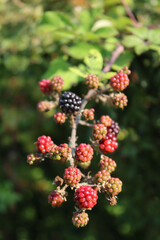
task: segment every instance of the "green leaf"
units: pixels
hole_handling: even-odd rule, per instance
[[[148,39],[149,34],[149,30],[145,27],[140,28],[136,28],[128,27],[127,29],[132,33],[136,35],[138,37],[142,39]]]
[[[144,52],[148,51],[149,50],[149,46],[148,45],[144,45],[140,44],[142,45],[138,45],[135,47],[135,51],[137,55],[139,55],[143,53]]]
[[[156,44],[160,44],[160,29],[152,29],[149,31],[149,35],[148,38],[151,42],[152,40],[152,43]]]
[[[129,66],[134,56],[134,54],[130,51],[126,51],[120,55],[112,66],[112,70],[113,69],[117,71],[121,70],[124,66]]]
[[[89,52],[88,56],[85,57],[84,61],[86,65],[87,65],[90,70],[101,70],[103,66],[103,59],[101,54],[98,50],[94,49],[93,49]]]
[[[151,44],[147,46],[149,47],[149,49],[153,50],[159,53],[157,54],[160,54],[160,46],[159,46],[155,44]]]
[[[57,75],[61,76],[64,80],[65,81],[64,90],[68,89],[74,84],[78,82],[78,78],[76,74],[72,72],[69,72],[69,70],[70,64],[62,58],[60,57],[51,62],[48,69],[44,75],[43,74],[42,78],[47,78],[51,79],[52,77]]]
[[[108,72],[103,74],[103,78],[108,79],[109,79],[114,76],[117,72]]]
[[[93,20],[89,11],[85,9],[81,11],[80,16],[81,25],[83,30],[85,30],[85,32],[90,30],[92,25]]]
[[[71,27],[73,26],[70,20],[67,15],[66,15],[63,13],[50,11],[46,11],[48,12],[45,12],[42,18],[41,26],[42,25],[50,25],[55,29],[67,27]]]
[[[122,42],[125,47],[130,47],[128,48],[134,47],[138,45],[141,45],[142,44],[142,40],[139,38],[138,37],[129,35],[130,36],[125,36]]]
[[[105,38],[114,36],[118,34],[118,31],[113,27],[105,27],[97,29],[94,33],[99,36]]]
[[[68,54],[74,58],[77,59],[84,59],[84,57],[86,57],[89,53],[90,50],[94,48],[95,48],[95,46],[91,44],[84,42],[79,42],[77,43],[68,49]]]
[[[81,72],[83,71],[79,68],[75,67],[70,67],[69,70],[77,75],[82,77],[86,77],[87,73]]]

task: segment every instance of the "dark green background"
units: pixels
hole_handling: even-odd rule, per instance
[[[40,38],[36,31],[41,20],[42,14],[47,10],[59,10],[71,14],[74,6],[66,1],[36,0],[34,1],[2,1],[0,8],[1,33],[0,40],[0,53],[1,57],[0,66],[0,116],[1,120],[0,129],[1,138],[0,153],[0,240],[46,240],[50,239],[63,240],[77,240],[81,239],[88,240],[102,239],[115,240],[133,239],[160,240],[160,153],[160,73],[160,63],[158,54],[150,50],[138,56],[134,53],[134,57],[131,66],[132,73],[130,86],[125,91],[129,101],[128,106],[125,110],[117,110],[90,102],[89,107],[95,107],[97,120],[103,114],[109,114],[114,120],[118,122],[122,130],[119,139],[119,148],[111,156],[117,163],[117,169],[114,175],[120,178],[123,182],[123,191],[119,195],[118,205],[113,207],[108,206],[103,195],[99,197],[98,205],[89,213],[90,221],[86,228],[80,229],[75,229],[71,221],[73,209],[73,193],[69,192],[69,199],[61,208],[53,209],[48,205],[47,200],[48,193],[52,190],[52,182],[55,176],[63,174],[65,166],[58,162],[47,161],[37,166],[29,166],[26,161],[26,155],[37,150],[34,143],[39,135],[51,135],[56,144],[67,142],[70,131],[69,125],[57,126],[53,120],[53,115],[39,113],[36,108],[37,102],[45,98],[39,90],[38,83],[46,71],[51,60],[64,54],[62,45],[63,39],[58,42],[51,42],[45,35]],[[133,12],[147,25],[156,27],[159,23],[158,16],[160,12],[160,3],[156,0],[154,5],[149,1],[138,1],[130,1]],[[79,142],[88,142],[91,131],[82,126],[79,130]],[[81,81],[70,90],[82,95],[87,91]],[[105,0],[104,9],[107,15],[109,9],[111,14],[121,2],[113,1],[110,8]],[[98,157],[92,164],[93,174],[97,171]],[[68,61],[74,65],[79,64],[77,60],[69,57]]]

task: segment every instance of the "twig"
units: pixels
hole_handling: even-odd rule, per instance
[[[140,27],[141,26],[138,22],[134,15],[129,7],[126,3],[125,0],[120,0],[126,11],[128,15],[132,21],[133,25],[137,27]]]
[[[85,121],[80,120],[79,123],[81,125],[88,126],[89,127],[93,127],[93,124],[85,122]]]
[[[105,73],[109,71],[110,71],[112,65],[123,51],[124,51],[124,48],[120,43],[113,53],[111,58],[107,65],[103,68],[103,72]]]

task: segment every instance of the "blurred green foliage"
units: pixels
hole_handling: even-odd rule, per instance
[[[60,240],[74,240],[82,239],[86,240],[107,239],[113,240],[130,239],[160,240],[160,183],[159,179],[160,159],[159,149],[160,143],[160,116],[159,112],[160,88],[160,31],[159,24],[160,0],[126,0],[141,25],[141,28],[135,28],[122,5],[120,0],[78,1],[34,0],[0,0],[0,70],[1,74],[0,83],[0,117],[1,121],[0,128],[1,139],[0,202],[0,240],[28,240],[32,239],[41,240],[53,239]],[[104,198],[100,197],[98,204],[90,214],[90,221],[87,227],[83,229],[75,229],[72,225],[71,220],[73,208],[73,196],[71,192],[69,201],[58,209],[52,209],[47,202],[48,193],[52,190],[52,180],[57,175],[63,175],[64,165],[56,162],[45,162],[38,166],[28,166],[26,162],[26,155],[36,150],[34,143],[39,135],[43,134],[50,135],[57,144],[66,142],[70,133],[69,126],[56,126],[52,118],[53,112],[49,114],[39,113],[36,109],[37,102],[45,98],[38,88],[38,81],[45,77],[51,77],[58,74],[63,76],[66,81],[65,89],[70,89],[81,95],[87,92],[82,82],[86,71],[84,62],[90,66],[93,66],[87,56],[93,52],[99,55],[98,72],[102,66],[101,55],[107,62],[116,46],[117,42],[121,42],[126,47],[125,51],[117,60],[113,66],[112,71],[116,71],[126,65],[130,65],[132,70],[131,83],[125,92],[129,100],[128,107],[122,111],[90,102],[88,106],[95,107],[97,119],[103,114],[110,114],[113,119],[119,122],[121,129],[119,137],[119,148],[112,156],[118,166],[115,173],[123,182],[123,190],[119,197],[118,205],[114,207],[108,206]],[[88,142],[90,130],[80,126],[77,133],[80,133],[79,141]],[[97,170],[98,159],[92,163],[93,173]],[[97,68],[91,69],[96,72]]]

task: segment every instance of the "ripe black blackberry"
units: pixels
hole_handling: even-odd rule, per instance
[[[111,133],[116,137],[118,134],[120,130],[120,128],[117,122],[116,122],[112,120],[111,126],[107,127],[107,133]]]
[[[65,92],[61,95],[59,103],[60,107],[61,108],[63,112],[67,114],[67,113],[71,114],[79,111],[81,106],[82,101],[81,98],[74,93],[70,92]]]

